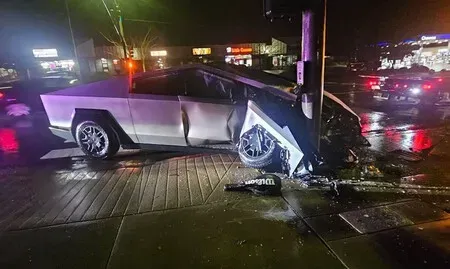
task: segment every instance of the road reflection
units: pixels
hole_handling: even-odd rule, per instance
[[[432,139],[430,134],[431,132],[419,124],[398,124],[396,119],[392,120],[389,118],[388,114],[380,112],[366,112],[359,115],[361,119],[362,131],[371,143],[373,149],[382,151],[386,150],[401,149],[416,151],[420,151],[430,147],[437,142]]]
[[[19,143],[17,138],[17,134],[15,130],[11,128],[0,128],[0,149],[3,154],[11,154],[18,153],[19,151]]]

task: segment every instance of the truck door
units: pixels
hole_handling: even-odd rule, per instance
[[[182,112],[185,116],[185,131],[187,143],[192,146],[201,146],[223,144],[231,144],[236,141],[243,123],[245,115],[245,109],[242,111],[243,106],[233,101],[232,96],[232,90],[237,84],[233,81],[201,70],[195,69],[185,73],[185,94],[179,97]]]
[[[129,105],[134,126],[137,137],[140,143],[147,144],[161,145],[182,146],[186,146],[186,142],[179,101],[178,96],[181,92],[184,92],[184,84],[181,77],[176,73],[152,77],[140,78],[135,79],[132,87],[132,91],[129,96]]]

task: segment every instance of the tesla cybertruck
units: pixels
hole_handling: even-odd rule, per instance
[[[264,72],[231,65],[185,65],[178,67],[137,74],[130,80],[125,77],[118,77],[103,81],[69,88],[40,95],[50,123],[50,129],[54,134],[72,142],[76,142],[86,155],[95,159],[104,159],[112,157],[121,147],[127,149],[188,150],[230,150],[238,153],[244,165],[255,168],[264,168],[278,163],[285,174],[292,175],[298,170],[310,167],[318,160],[318,154],[310,143],[309,134],[306,129],[306,119],[293,91],[296,86],[294,82]],[[329,152],[329,157],[335,157],[344,151],[344,158],[350,149],[367,144],[362,135],[358,116],[338,98],[326,92],[324,98],[322,130],[321,141],[325,152]]]

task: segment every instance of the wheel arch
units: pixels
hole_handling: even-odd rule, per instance
[[[71,133],[76,140],[75,132],[77,127],[80,122],[87,120],[97,121],[101,121],[109,125],[114,131],[117,135],[120,144],[124,144],[129,145],[134,144],[131,138],[127,135],[123,129],[114,117],[108,110],[94,109],[84,109],[76,108],[73,114],[71,125]]]

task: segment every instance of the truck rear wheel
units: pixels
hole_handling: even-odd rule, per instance
[[[93,159],[107,159],[115,155],[119,149],[120,145],[117,135],[113,129],[108,125],[100,122],[90,121],[81,121],[77,126],[75,132],[75,137],[77,142],[79,146],[85,154],[89,157]]]

